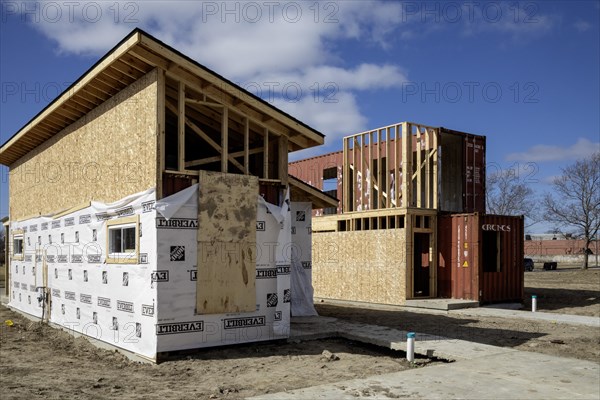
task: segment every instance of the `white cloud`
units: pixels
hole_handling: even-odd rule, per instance
[[[581,20],[579,20],[575,22],[574,26],[576,29],[578,31],[582,33],[587,31],[591,29],[593,27],[592,26],[589,22]]]
[[[511,153],[506,157],[507,161],[537,162],[565,161],[588,157],[596,152],[600,151],[600,142],[593,142],[586,138],[579,138],[574,144],[568,147],[555,145],[547,145],[543,144],[535,145],[525,152]]]

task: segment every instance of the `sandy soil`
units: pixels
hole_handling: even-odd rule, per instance
[[[348,306],[343,307],[325,303],[317,304],[317,309],[320,315],[342,318],[354,321],[453,338],[547,354],[582,359],[600,362],[600,329],[597,328],[517,319],[500,319],[496,318],[463,316],[451,313],[445,314],[431,314],[393,310],[362,309]],[[530,309],[530,298],[532,293],[538,295],[538,310],[543,312],[564,313],[600,317],[600,269],[585,270],[560,268],[554,271],[537,270],[525,273],[526,297],[525,308]]]
[[[0,381],[1,399],[94,399],[117,398],[125,399],[238,398],[305,387],[403,370],[411,367],[404,358],[404,354],[348,341],[335,339],[292,343],[281,342],[256,344],[216,349],[203,350],[156,365],[133,363],[117,353],[97,348],[82,338],[74,338],[66,332],[32,322],[5,308],[0,306]],[[334,353],[340,360],[329,361],[322,355],[324,350]],[[9,327],[3,322],[9,319],[15,324]]]
[[[99,349],[82,338],[75,339],[66,332],[34,323],[0,306],[0,387],[2,399],[43,398],[95,399],[118,398],[124,399],[235,398],[281,391],[402,370],[411,367],[403,360],[404,354],[336,339],[291,343],[267,343],[203,350],[156,365],[133,363],[117,353]],[[318,311],[323,315],[443,336],[567,357],[572,357],[600,362],[600,329],[531,321],[460,316],[455,314],[436,314],[344,307],[322,303],[317,305]],[[538,294],[539,310],[595,316],[600,315],[600,270],[560,269],[556,271],[536,271],[526,273],[527,295]],[[325,350],[335,353],[341,359],[329,362],[321,353]],[[9,327],[3,322],[9,319],[15,323]]]

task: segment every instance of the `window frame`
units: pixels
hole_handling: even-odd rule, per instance
[[[22,261],[24,260],[25,248],[25,237],[24,230],[20,229],[17,229],[12,231],[12,250],[12,255],[11,259],[17,261]],[[19,253],[15,253],[15,240],[20,240],[21,242],[21,252]]]
[[[140,229],[139,215],[135,215],[133,216],[125,217],[107,221],[106,226],[106,264],[139,264],[140,242],[140,237],[139,233]],[[133,252],[110,253],[111,232],[120,229],[131,228],[131,227],[135,228],[135,248]]]

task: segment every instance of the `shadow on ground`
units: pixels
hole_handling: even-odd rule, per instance
[[[369,324],[384,326],[400,330],[411,331],[452,339],[458,339],[496,346],[511,347],[516,347],[529,341],[548,335],[544,332],[541,332],[537,323],[526,320],[517,320],[509,323],[505,320],[496,322],[491,318],[484,318],[478,319],[453,317],[440,314],[432,314],[398,311],[367,309],[327,304],[318,304],[317,310],[321,316],[335,317],[340,319]]]

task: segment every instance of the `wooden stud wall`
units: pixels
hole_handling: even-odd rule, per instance
[[[343,143],[343,176],[352,178],[343,180],[343,213],[369,210],[393,208],[414,208],[437,209],[437,185],[438,129],[408,122],[401,123],[345,137]],[[394,192],[391,189],[392,178],[395,183]]]
[[[10,195],[10,218],[14,221],[30,216],[50,213],[92,200],[106,202],[112,202],[131,194],[156,186],[157,168],[157,127],[161,123],[157,121],[159,78],[155,69],[133,83],[79,119],[11,165],[9,185]]]

